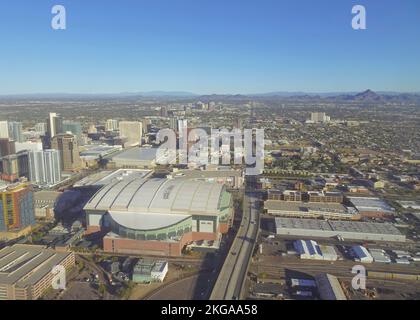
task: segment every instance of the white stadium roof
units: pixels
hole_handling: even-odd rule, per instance
[[[218,214],[219,203],[223,190],[223,185],[201,181],[186,180],[180,179],[159,179],[155,178],[150,180],[146,179],[124,180],[113,183],[104,187],[95,194],[85,206],[84,210],[107,211],[114,213],[119,212],[151,213],[172,214],[199,214],[203,215],[210,214]]]

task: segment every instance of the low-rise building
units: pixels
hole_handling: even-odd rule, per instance
[[[163,282],[165,278],[168,271],[168,262],[161,260],[156,261],[147,259],[140,259],[133,269],[133,273],[132,280],[137,283]]]
[[[327,203],[342,203],[343,201],[343,194],[339,192],[325,192],[311,191],[307,193],[308,195],[308,202]]]
[[[358,246],[352,246],[351,251],[355,260],[356,261],[364,263],[373,263],[374,260],[372,256],[366,248],[362,246],[356,245]]]
[[[357,210],[362,216],[369,217],[382,217],[392,215],[395,213],[395,209],[390,206],[383,200],[379,198],[371,197],[347,197],[350,202]]]
[[[405,209],[407,209],[420,210],[420,202],[414,201],[397,201],[399,205],[403,207]]]
[[[54,219],[54,208],[58,199],[62,193],[58,192],[50,191],[42,191],[34,193],[35,211],[35,217],[38,218],[46,219],[50,220]]]
[[[112,158],[108,165],[111,168],[123,168],[146,169],[154,169],[157,165],[157,148],[153,148],[147,147],[144,148],[140,147],[134,147],[116,155]]]
[[[323,218],[327,219],[350,220],[357,220],[361,218],[357,211],[353,208],[344,206],[337,203],[318,203],[296,202],[292,202],[273,200],[267,200],[264,204],[264,208],[268,214],[275,216],[306,218]]]
[[[338,238],[356,240],[367,241],[406,242],[406,236],[402,234],[398,229],[391,224],[387,223],[358,222],[354,221],[331,221],[311,219],[285,218],[275,218],[276,230],[278,235],[309,238]]]
[[[321,274],[314,277],[317,284],[319,295],[322,300],[348,300],[337,277],[330,274]]]
[[[298,240],[294,242],[294,247],[297,252],[300,256],[301,259],[314,260],[337,261],[338,257],[337,253],[334,248],[335,247],[323,245],[321,247],[316,241],[310,240]]]
[[[391,263],[391,260],[384,250],[380,249],[369,249],[369,251],[375,263]]]
[[[52,286],[55,275],[53,271],[53,267],[61,266],[68,270],[75,265],[75,257],[73,252],[60,252],[39,246],[17,244],[10,247],[3,248],[0,252],[0,300],[35,300],[42,296],[43,293]]]
[[[302,193],[298,191],[291,190],[287,190],[283,192],[283,196],[281,200],[288,201],[294,201],[292,202],[298,201],[302,201]]]

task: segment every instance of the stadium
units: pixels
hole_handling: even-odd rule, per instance
[[[118,181],[103,187],[91,198],[84,208],[87,216],[87,233],[92,233],[100,231],[107,233],[103,241],[104,250],[108,252],[132,254],[147,254],[171,256],[180,256],[184,247],[192,242],[201,240],[214,241],[218,240],[221,234],[227,232],[233,221],[232,199],[231,194],[226,191],[226,187],[220,184],[186,179],[137,178]]]

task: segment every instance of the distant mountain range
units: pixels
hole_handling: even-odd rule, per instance
[[[121,93],[117,95],[129,96],[133,96],[154,97],[189,97],[200,96],[197,94],[189,92],[177,91],[151,91],[149,92],[138,92],[134,93],[130,92],[126,93]]]
[[[391,102],[420,102],[420,93],[375,92],[370,89],[359,93],[355,92],[339,93],[341,92],[319,93],[293,92],[275,92],[255,94],[222,94],[200,95],[194,93],[181,91],[160,91],[138,92],[126,92],[115,94],[68,94],[64,93],[42,94],[0,95],[0,99],[125,99],[157,99],[161,98],[166,99],[193,99],[200,100],[204,102],[211,101],[233,101],[266,100],[291,100],[308,101],[319,100],[327,102],[333,101],[338,102],[382,103]]]

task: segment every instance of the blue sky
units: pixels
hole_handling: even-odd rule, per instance
[[[420,0],[178,0],[1,0],[0,5],[0,94],[31,93],[112,93],[160,90],[173,91],[187,91],[201,94],[212,93],[255,93],[277,91],[297,91],[320,92],[376,90],[420,92]],[[366,5],[368,30],[356,31],[351,28],[351,9],[354,4]],[[51,7],[56,4],[63,4],[67,11],[67,31],[54,31],[51,27]]]

